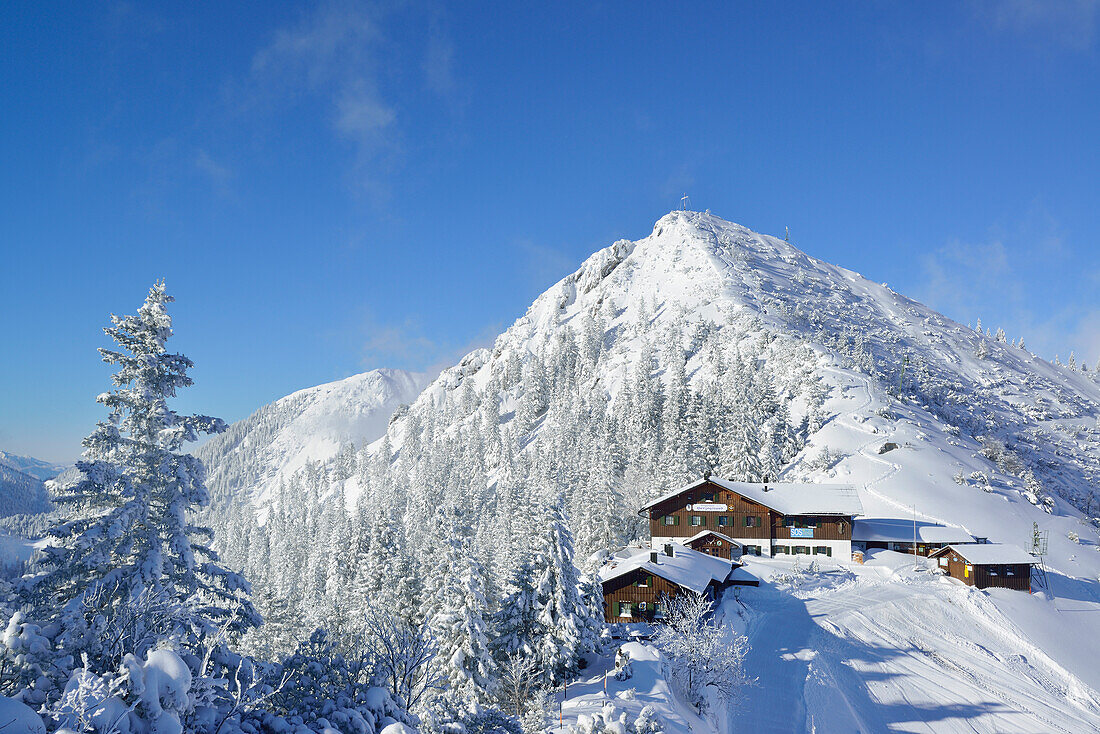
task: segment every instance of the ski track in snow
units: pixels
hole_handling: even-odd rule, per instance
[[[730,716],[728,732],[892,731],[913,732],[1100,732],[1100,697],[1050,658],[995,608],[985,595],[944,579],[904,569],[896,572],[882,567],[859,568],[855,580],[806,592],[789,593],[766,582],[758,589],[746,589],[742,596],[759,615],[748,631],[752,647],[746,659],[746,672],[759,678]],[[755,571],[763,574],[790,569],[791,562],[751,561]]]
[[[873,445],[881,443],[884,439],[883,435],[875,432],[859,424],[846,419],[845,416],[865,411],[875,403],[871,378],[853,371],[847,371],[834,367],[827,367],[823,370],[837,375],[846,380],[854,380],[862,383],[865,399],[861,404],[837,416],[834,420],[837,424],[849,430],[873,436],[868,441],[857,448],[857,453],[870,462],[888,467],[886,471],[865,482],[860,488],[865,492],[904,512],[906,517],[914,514],[914,507],[899,501],[875,489],[875,485],[899,473],[902,468],[899,464],[882,458],[877,453],[870,450]],[[952,525],[952,521],[917,511],[916,513],[921,519],[939,524]],[[840,387],[852,386],[849,382]]]

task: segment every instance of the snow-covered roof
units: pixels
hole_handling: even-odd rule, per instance
[[[785,515],[840,515],[851,516],[863,514],[863,507],[856,490],[852,485],[805,483],[752,483],[731,481],[711,476],[660,496],[642,507],[639,511],[644,511],[708,482],[729,490]]]
[[[989,544],[951,545],[929,555],[940,556],[952,551],[974,565],[1007,564],[1033,564],[1037,561],[1033,556],[1017,546],[1005,544]]]
[[[742,566],[734,569],[729,575],[728,580],[735,585],[744,585],[759,586],[760,582],[760,578],[746,569]]]
[[[648,549],[639,549],[631,555],[624,558],[616,554],[612,561],[600,571],[601,582],[606,582],[640,569],[697,593],[703,593],[712,581],[722,582],[726,580],[735,564],[733,561],[708,555],[677,544],[674,548],[672,557],[661,552]],[[657,564],[651,561],[652,552],[657,552]]]
[[[682,541],[677,541],[686,546],[707,535],[713,535],[736,546],[740,547],[742,544],[730,537],[714,530],[706,529]]]
[[[862,518],[853,521],[852,532],[852,540],[866,542],[912,542],[914,537],[914,524],[912,520],[893,518]],[[916,525],[916,535],[918,542],[943,544],[960,543],[973,543],[974,539],[970,534],[960,528],[927,523],[918,521]]]

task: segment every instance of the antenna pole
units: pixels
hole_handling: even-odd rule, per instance
[[[917,570],[918,566],[917,537],[917,525],[915,503],[912,507],[913,511],[913,544],[914,566],[914,570]]]

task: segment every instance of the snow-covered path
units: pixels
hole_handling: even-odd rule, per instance
[[[1100,702],[1091,690],[1036,647],[983,595],[941,578],[907,572],[895,574],[884,569],[865,568],[855,577],[838,573],[839,584],[819,577],[792,594],[766,583],[744,595],[759,615],[749,631],[752,649],[746,661],[747,672],[759,679],[730,718],[730,732],[880,732],[1100,732]]]
[[[804,603],[792,596],[775,590],[769,586],[762,586],[758,593],[745,594],[750,597],[755,618],[748,631],[752,647],[746,657],[745,668],[749,675],[759,677],[757,685],[746,690],[741,700],[730,716],[730,732],[796,732],[805,730],[805,707],[803,701],[803,691],[808,676],[809,660],[813,653],[809,646],[813,633],[813,625],[808,618]]]

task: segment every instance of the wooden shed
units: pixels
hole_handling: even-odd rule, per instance
[[[663,602],[689,591],[715,599],[720,591],[727,586],[733,569],[740,566],[737,562],[696,551],[679,544],[670,544],[659,550],[644,548],[627,548],[614,555],[600,573],[603,591],[605,620],[609,622],[626,622],[659,621],[663,614]]]
[[[1018,547],[1001,544],[966,544],[948,546],[930,553],[929,558],[936,560],[940,568],[948,575],[968,585],[983,589],[992,587],[1031,591],[1031,571],[1037,559]]]

